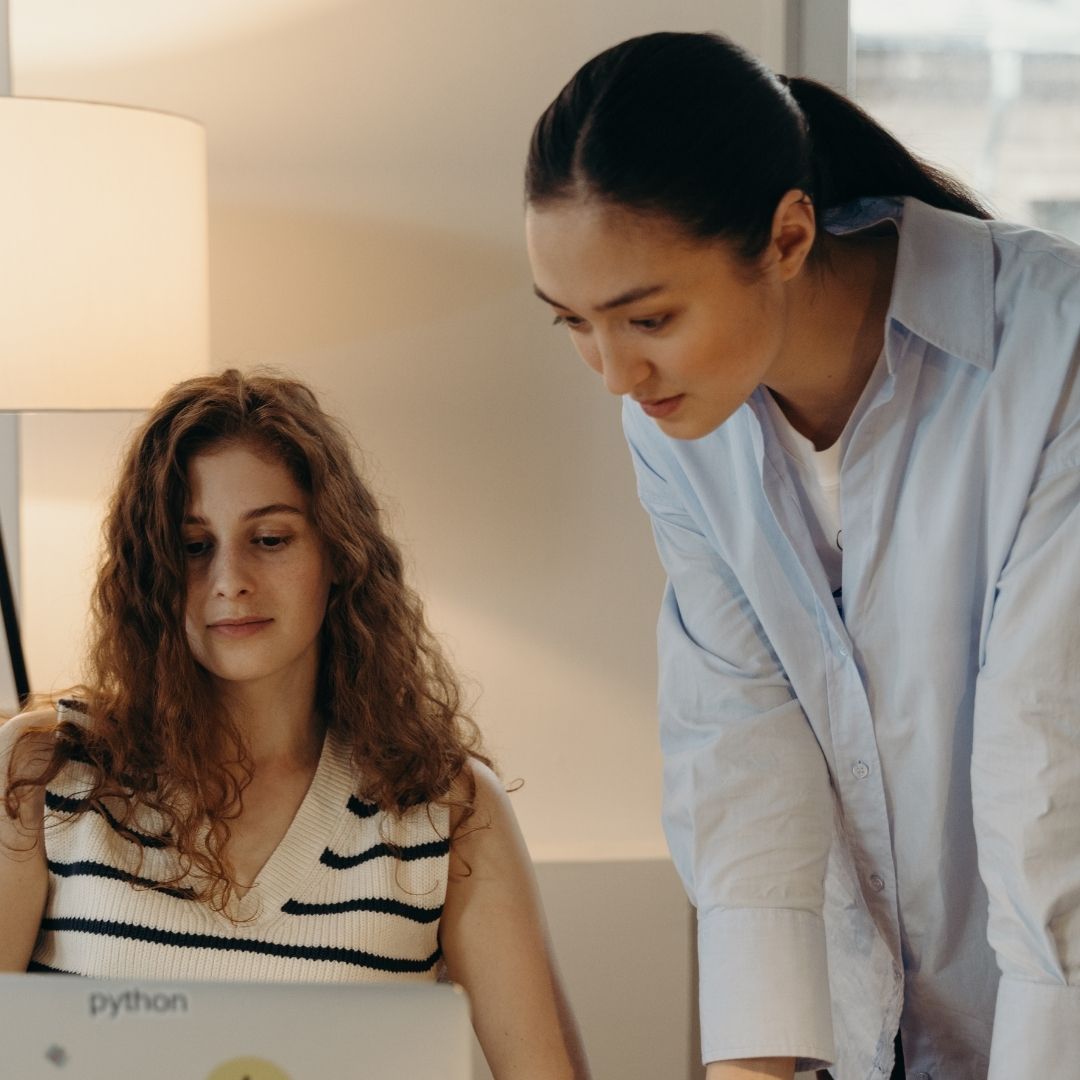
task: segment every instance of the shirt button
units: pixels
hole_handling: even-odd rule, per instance
[[[911,1073],[912,1080],[932,1080],[931,1076],[929,1073],[922,1071]]]
[[[870,768],[865,762],[859,761],[853,765],[852,770],[853,775],[858,779],[862,780],[868,777],[870,773]]]
[[[842,658],[847,658],[848,654],[848,650],[843,646],[838,647],[838,655]]]
[[[872,874],[869,878],[869,883],[874,892],[880,892],[885,888],[885,882],[878,874]]]

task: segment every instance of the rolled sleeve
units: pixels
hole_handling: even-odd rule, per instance
[[[823,1068],[834,1060],[831,1010],[829,997],[824,926],[820,917],[807,911],[757,908],[716,910],[699,919],[700,999],[703,1062],[769,1055],[796,1058],[796,1070]]]
[[[1080,1063],[1080,987],[1036,983],[1006,976],[999,982],[988,1080],[1015,1080],[1019,1077],[1062,1077],[1062,1068],[1072,1067],[1062,1063]]]

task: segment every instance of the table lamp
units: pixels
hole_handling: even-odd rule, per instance
[[[190,119],[141,109],[76,101],[11,97],[7,2],[0,0],[0,271],[0,411],[109,410],[148,408],[175,381],[209,371],[209,322],[205,132]],[[21,705],[30,691],[8,561],[0,537],[0,604],[16,693]]]

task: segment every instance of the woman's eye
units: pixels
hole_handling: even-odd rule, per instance
[[[210,546],[208,541],[200,540],[188,540],[183,542],[185,554],[189,557],[194,558],[199,557],[207,553]]]
[[[642,318],[631,320],[633,326],[639,329],[647,331],[653,331],[661,329],[669,320],[669,316],[663,315],[646,318]]]
[[[558,315],[554,318],[553,325],[558,326],[562,325],[571,330],[577,330],[582,328],[585,324],[585,320],[578,316],[566,315]]]
[[[269,550],[274,550],[285,547],[289,541],[289,537],[279,536],[261,536],[256,538],[254,542],[259,546]]]

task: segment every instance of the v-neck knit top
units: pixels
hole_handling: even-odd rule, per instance
[[[433,804],[414,807],[398,818],[357,797],[355,770],[346,747],[328,731],[312,783],[286,833],[235,910],[235,921],[194,899],[182,888],[155,888],[153,883],[174,876],[175,853],[160,845],[144,847],[141,867],[135,844],[116,832],[115,817],[90,810],[71,817],[69,812],[89,786],[86,767],[73,761],[47,787],[45,843],[50,878],[47,903],[30,969],[100,977],[210,980],[355,982],[436,979],[439,964],[438,927],[447,888],[449,809]],[[148,814],[139,822],[153,832]]]

